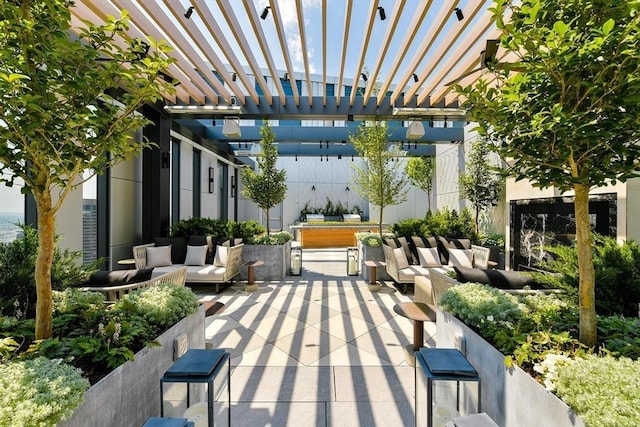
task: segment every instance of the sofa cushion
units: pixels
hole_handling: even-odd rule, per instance
[[[155,267],[170,266],[173,264],[171,257],[171,246],[162,246],[158,247],[150,247],[146,248],[146,264],[147,268]]]
[[[409,267],[409,263],[403,248],[394,248],[393,250],[393,254],[396,264],[396,265],[399,270],[402,269]]]
[[[82,286],[93,287],[104,287],[138,283],[148,280],[152,277],[153,268],[143,268],[145,269],[133,270],[101,271],[94,272],[90,275],[89,280]]]
[[[187,244],[193,246],[202,246],[206,245],[208,249],[207,251],[205,263],[208,264],[212,264],[214,255],[215,247],[212,240],[212,236],[189,236],[188,241],[187,239]]]
[[[191,266],[204,266],[206,263],[206,257],[208,250],[208,245],[200,246],[195,246],[187,245],[187,251],[186,256],[184,261],[184,265]]]
[[[437,241],[435,237],[431,236],[427,237],[419,236],[412,236],[408,241],[413,257],[417,264],[419,264],[420,260],[417,248],[426,248],[437,247]]]
[[[421,267],[440,267],[442,266],[438,251],[436,247],[417,247],[416,249],[418,254]]]
[[[467,267],[471,269],[472,265],[473,253],[471,249],[460,249],[448,248],[449,260],[449,266]]]
[[[449,248],[460,249],[471,249],[471,243],[470,239],[460,238],[453,238],[449,239],[438,235],[437,240],[437,244],[438,250],[440,254],[442,264],[446,266],[449,262]]]
[[[420,276],[424,276],[428,275],[428,268],[417,266],[409,266],[409,267],[398,270],[398,281],[401,283],[414,283],[416,277]]]
[[[229,246],[222,246],[218,245],[216,249],[213,265],[217,267],[226,267],[228,259]]]
[[[187,248],[187,242],[186,238],[182,237],[155,237],[154,242],[156,247],[167,246],[171,246],[171,258],[172,264],[182,264],[185,260]]]
[[[500,289],[523,289],[526,285],[532,289],[538,289],[539,287],[532,277],[514,271],[496,270],[485,270],[474,268],[454,267],[457,276],[457,280],[462,283],[469,282],[473,282],[487,284]]]
[[[406,237],[396,237],[392,238],[387,238],[383,239],[383,243],[393,248],[402,248],[405,253],[405,256],[409,264],[417,264],[418,261],[414,259],[412,251],[411,251],[409,243]]]

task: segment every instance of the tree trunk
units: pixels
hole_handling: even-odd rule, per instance
[[[431,193],[429,192],[427,192],[428,209],[428,211],[431,211]]]
[[[383,223],[383,208],[384,207],[380,206],[379,219],[378,223],[379,227],[379,234],[382,239],[383,233],[383,227],[382,229]]]
[[[51,198],[49,192],[42,192],[36,199],[37,204],[38,242],[38,249],[35,270],[36,292],[37,297],[36,304],[36,315],[35,336],[36,340],[50,338],[52,335],[52,293],[51,270],[55,245],[54,215]]]
[[[478,236],[479,233],[479,216],[480,210],[478,206],[476,206],[475,211],[475,231]]]
[[[266,219],[266,225],[267,235],[271,234],[270,233],[270,209],[268,208],[263,211],[265,211]]]
[[[575,195],[575,202],[576,234],[578,258],[579,276],[579,304],[580,310],[579,333],[579,341],[590,347],[594,347],[597,342],[597,323],[595,307],[595,275],[592,256],[591,235],[591,230],[589,220],[589,187],[579,184],[574,185]]]

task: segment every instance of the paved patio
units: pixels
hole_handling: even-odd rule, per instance
[[[207,318],[206,339],[215,348],[227,348],[232,359],[231,396],[233,426],[414,426],[414,369],[405,362],[403,348],[412,342],[413,322],[397,315],[393,310],[395,303],[413,300],[411,295],[404,295],[389,283],[379,292],[369,292],[366,282],[359,277],[346,275],[346,249],[306,250],[303,254],[303,276],[287,277],[283,282],[260,282],[260,289],[252,294],[244,291],[241,283],[216,294],[196,289],[204,300],[217,300],[226,303],[226,309],[221,313]],[[425,345],[434,346],[435,323],[425,323]]]

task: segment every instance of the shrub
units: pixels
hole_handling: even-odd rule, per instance
[[[212,235],[218,238],[230,237],[230,223],[225,220],[199,217],[193,217],[195,218],[181,219],[171,226],[169,232],[170,236],[175,237],[200,236]]]
[[[85,391],[89,388],[89,382],[81,376],[81,371],[64,363],[59,359],[54,360],[41,357],[30,360],[8,362],[0,365],[0,388],[2,392],[0,396],[0,425],[25,426],[46,426],[55,425],[60,421],[70,416],[74,409],[82,403]]]
[[[188,287],[172,284],[161,284],[161,285],[144,288],[127,295],[114,305],[114,311],[125,311],[134,309],[138,313],[148,322],[152,325],[157,325],[162,331],[188,315],[194,313],[197,309],[199,304],[198,299],[194,293]]]
[[[611,316],[607,317],[600,317],[597,323],[599,344],[616,356],[624,356],[636,360],[640,358],[640,319],[636,318],[625,318],[621,316]]]
[[[403,236],[407,237],[415,235],[426,236],[441,236],[449,238],[468,238],[474,243],[478,241],[474,226],[474,221],[469,210],[464,208],[459,215],[455,210],[445,209],[427,212],[425,219],[412,219],[402,220],[390,226],[390,230],[394,235],[399,237]]]
[[[640,395],[637,390],[640,382],[640,362],[631,360],[627,358],[599,357],[593,355],[561,363],[557,369],[556,394],[572,407],[589,426],[594,427],[600,426],[633,427],[640,425]]]
[[[365,246],[378,247],[382,247],[382,239],[379,233],[363,232],[356,233],[356,238]]]
[[[249,242],[250,244],[259,245],[283,245],[294,238],[291,233],[283,231],[282,232],[256,237]]]
[[[20,225],[25,236],[8,243],[0,243],[0,312],[18,314],[22,317],[34,318],[35,314],[36,291],[35,284],[35,264],[38,245],[37,232],[34,228],[27,225]],[[59,290],[85,282],[92,271],[96,271],[101,260],[87,266],[80,267],[77,262],[81,257],[81,253],[76,251],[62,250],[56,247],[54,253],[51,274],[52,289]]]
[[[250,221],[232,222],[230,224],[230,234],[235,238],[242,238],[244,243],[248,243],[252,241],[255,237],[266,233],[266,228],[256,221],[254,220],[248,220]]]
[[[599,315],[613,315],[618,314],[635,317],[638,313],[638,303],[640,299],[640,244],[630,240],[619,245],[614,237],[609,237],[593,234],[593,260],[595,272],[595,300],[596,310]],[[579,281],[577,263],[577,251],[575,247],[565,246],[551,246],[544,249],[554,257],[542,262],[541,268],[556,274],[552,277],[539,277],[544,282],[567,290],[576,295]]]
[[[389,227],[390,231],[397,237],[403,237],[420,236],[424,235],[425,221],[421,219],[406,219],[393,224]]]

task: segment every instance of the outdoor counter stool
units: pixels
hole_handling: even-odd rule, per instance
[[[194,427],[194,423],[189,421],[185,418],[177,418],[165,417],[167,418],[159,417],[150,417],[145,423],[142,427]]]
[[[441,425],[460,415],[477,413],[481,411],[480,380],[478,373],[459,350],[450,348],[422,348],[416,352],[415,377],[415,401],[416,426],[428,426]]]
[[[190,349],[172,364],[160,380],[161,417],[164,413],[164,383],[187,383],[186,406],[190,407],[190,384],[195,383],[207,384],[208,427],[214,427],[214,403],[216,398],[220,396],[226,387],[226,397],[227,425],[231,426],[230,403],[230,357],[228,352],[220,349]]]

